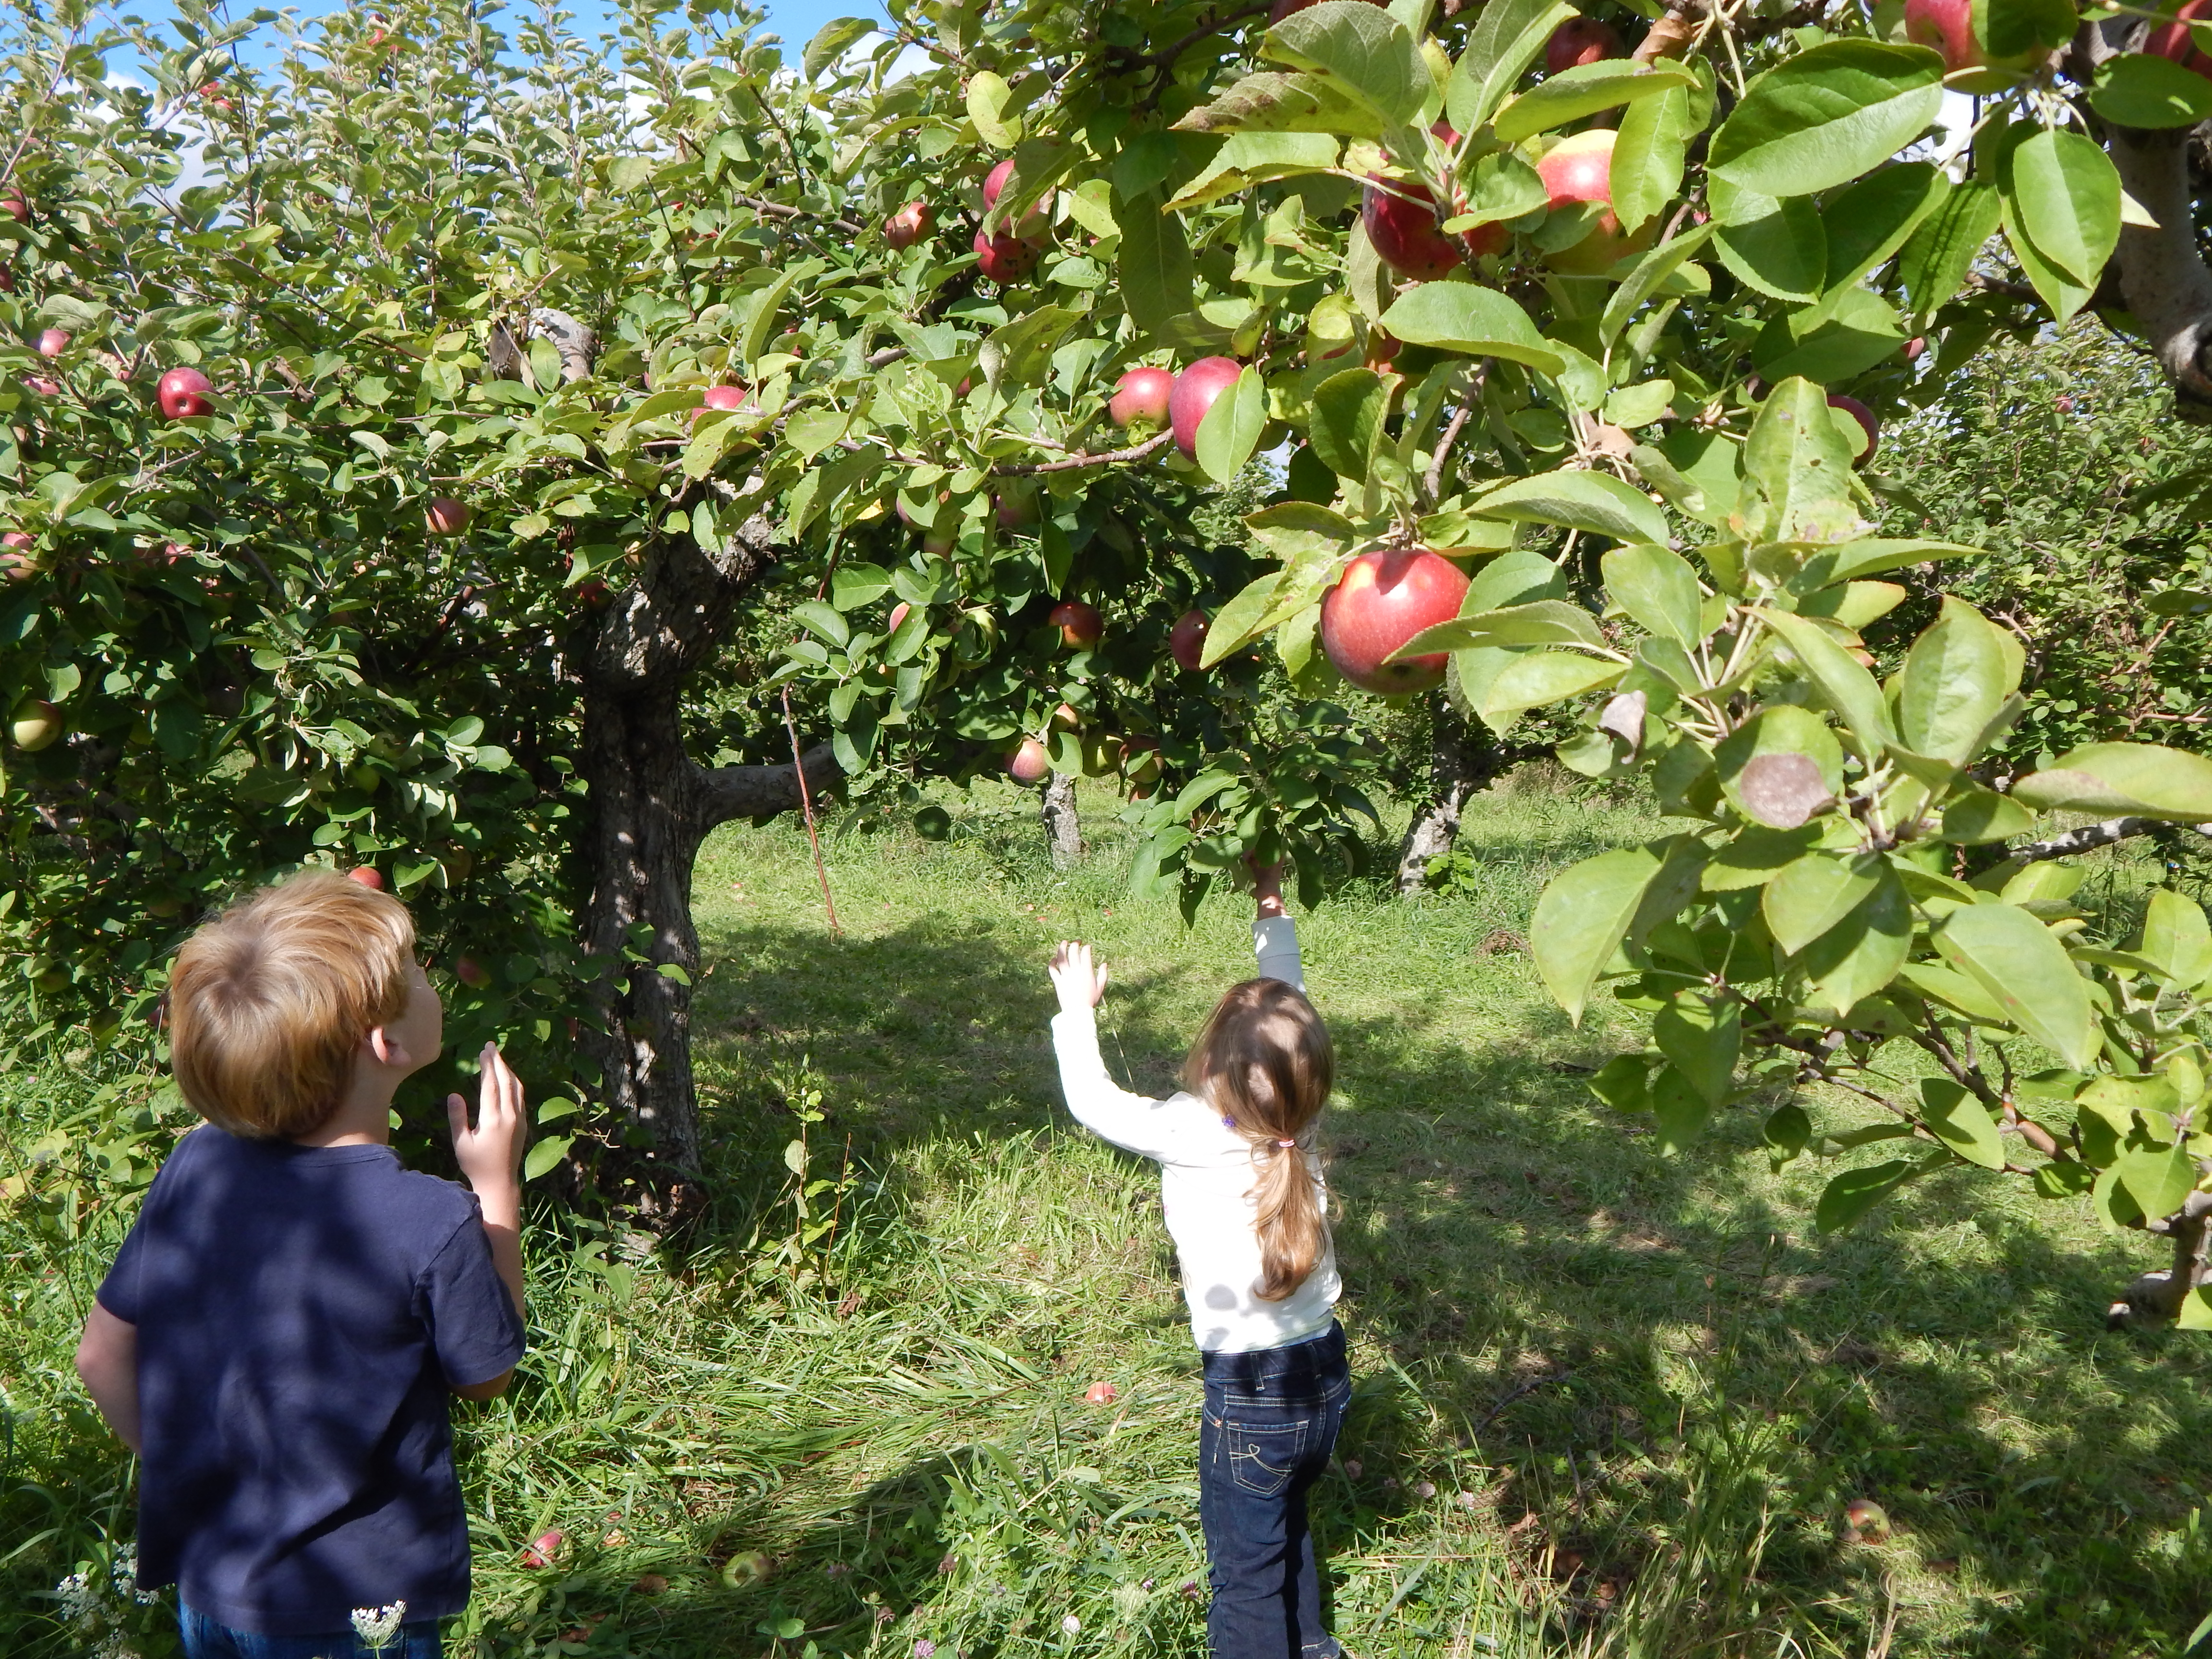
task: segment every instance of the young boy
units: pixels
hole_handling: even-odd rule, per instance
[[[525,1135],[522,1087],[493,1045],[483,1050],[481,1101],[473,1128],[462,1096],[447,1102],[458,1163],[471,1189],[403,1169],[388,1143],[390,1107],[398,1084],[441,1053],[443,1009],[415,956],[412,922],[396,898],[319,871],[260,891],[198,931],[179,953],[168,991],[173,1070],[184,1096],[206,1121],[184,1137],[159,1174],[97,1297],[76,1359],[81,1376],[112,1429],[140,1455],[139,1578],[148,1588],[178,1583],[185,1659],[439,1659],[438,1621],[465,1606],[470,1585],[467,1522],[453,1467],[447,1395],[487,1401],[504,1391],[524,1347],[519,1166]]]

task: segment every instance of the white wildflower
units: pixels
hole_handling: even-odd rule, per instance
[[[1079,1633],[1081,1629],[1080,1620],[1074,1614],[1071,1613],[1065,1616],[1061,1622],[1061,1627],[1066,1633],[1072,1635]]]
[[[74,1622],[90,1619],[99,1612],[103,1599],[92,1590],[88,1575],[81,1571],[72,1573],[56,1583],[54,1595],[59,1603],[59,1615],[64,1622]]]
[[[401,1600],[383,1607],[355,1608],[350,1614],[350,1622],[359,1639],[373,1652],[380,1652],[394,1644],[406,1612],[408,1603]]]

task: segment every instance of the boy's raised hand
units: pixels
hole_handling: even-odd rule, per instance
[[[447,1103],[457,1162],[471,1188],[482,1195],[487,1189],[516,1186],[526,1138],[527,1126],[523,1085],[494,1043],[486,1043],[480,1057],[481,1085],[476,1125],[471,1127],[466,1101],[459,1093],[450,1094]]]
[[[1081,941],[1063,941],[1057,946],[1048,969],[1063,1012],[1085,1012],[1096,1006],[1103,997],[1107,977],[1104,967],[1095,961],[1091,947]]]

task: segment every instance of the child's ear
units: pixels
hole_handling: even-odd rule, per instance
[[[373,1058],[380,1065],[389,1067],[405,1067],[412,1065],[412,1060],[404,1047],[387,1027],[380,1025],[372,1029],[365,1041]]]

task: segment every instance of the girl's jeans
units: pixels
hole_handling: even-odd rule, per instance
[[[1200,1480],[1200,1514],[1208,1553],[1212,1592],[1207,1634],[1212,1659],[1332,1659],[1340,1650],[1322,1625],[1319,1575],[1307,1521],[1306,1495],[1330,1460],[1350,1391],[1344,1334],[1334,1322],[1325,1333],[1282,1348],[1205,1355]]]
[[[351,1629],[313,1636],[270,1636],[232,1630],[186,1607],[180,1608],[180,1624],[185,1659],[443,1659],[438,1620],[432,1620],[401,1625],[384,1647],[373,1649]]]

